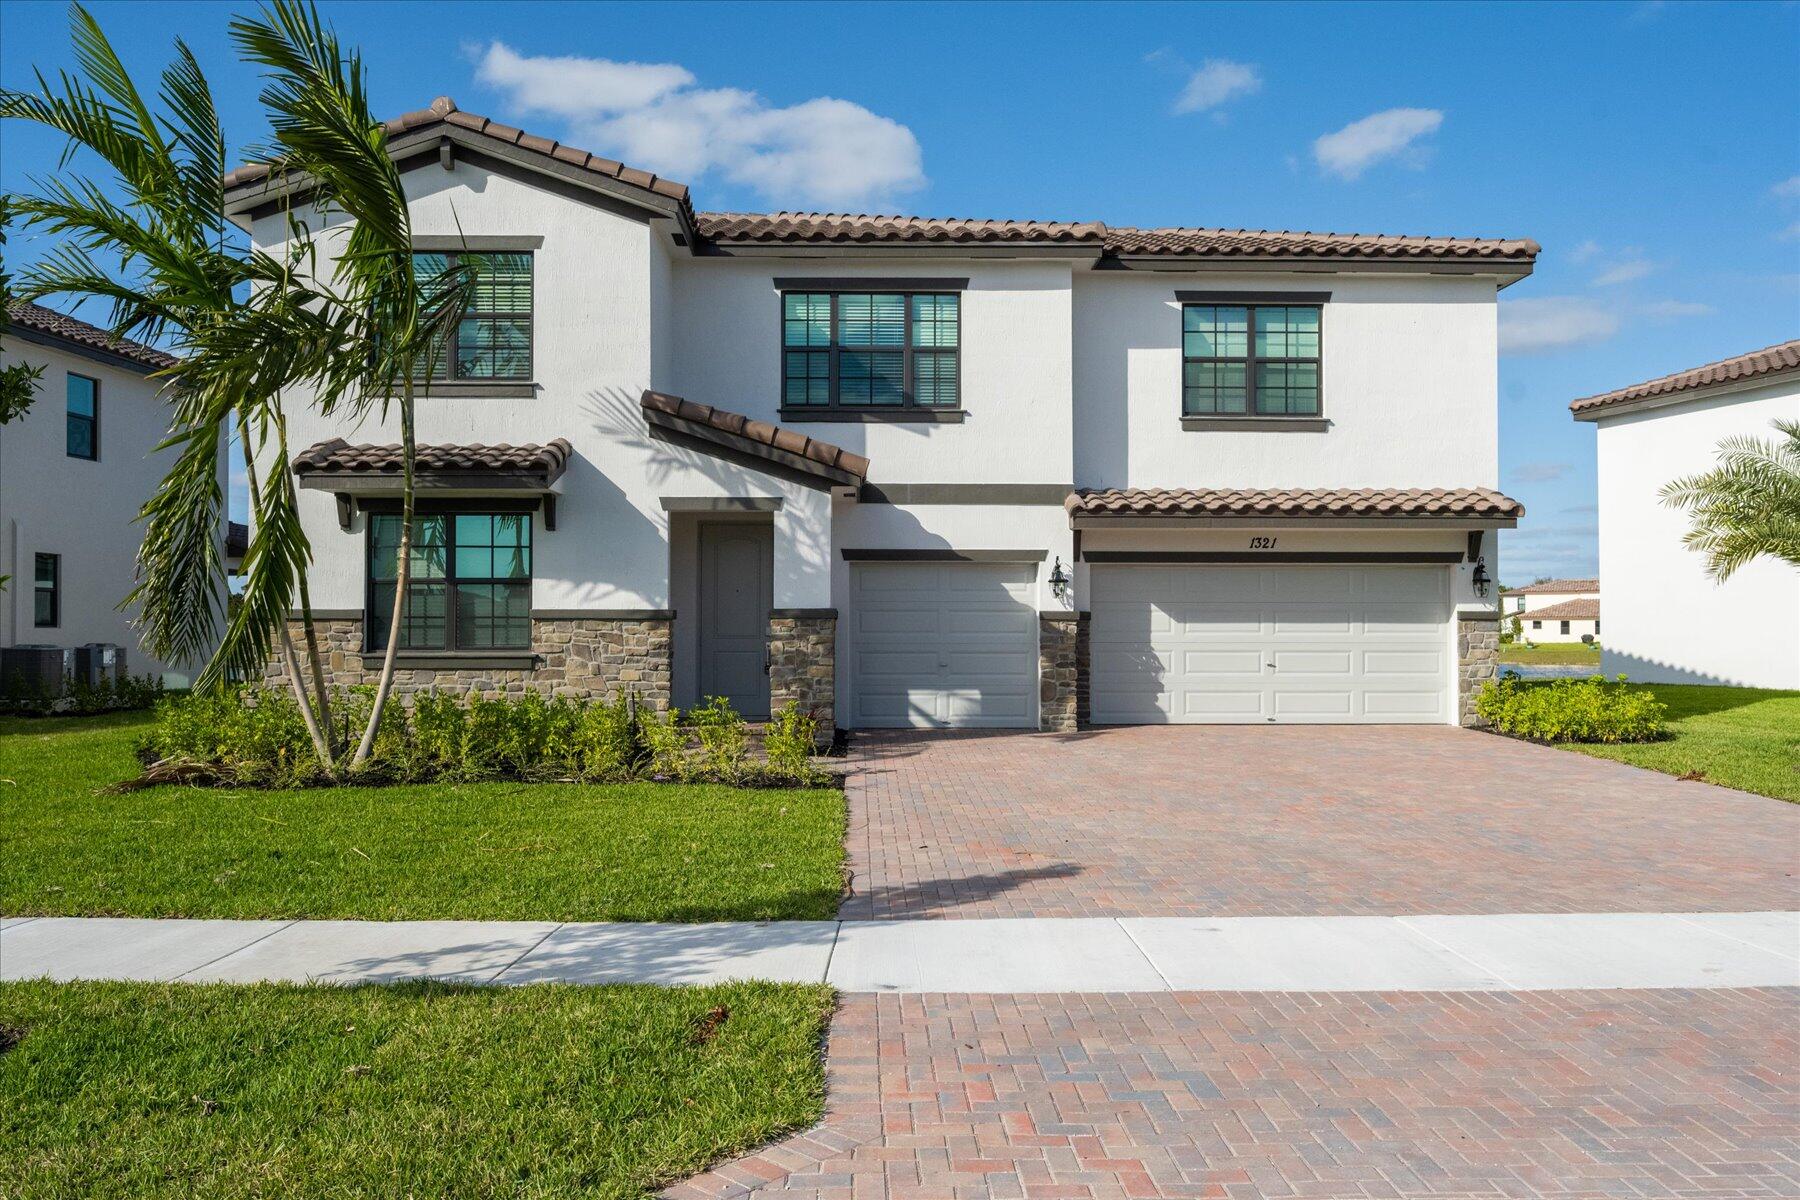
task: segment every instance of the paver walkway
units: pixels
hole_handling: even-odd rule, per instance
[[[1800,907],[1800,809],[1777,800],[1674,778],[1569,752],[1449,727],[1206,727],[1118,727],[1067,735],[858,733],[853,744],[849,849],[853,892],[840,911],[846,918],[1321,915],[1441,913],[1749,911]]]
[[[829,1116],[822,1127],[668,1190],[680,1200],[768,1193],[822,1200],[1118,1200],[1129,1197],[1462,1197],[1793,1197],[1800,1194],[1795,1075],[1800,1066],[1800,992],[1790,990],[1307,995],[1206,993],[1122,996],[848,996],[834,1021],[829,1056]]]

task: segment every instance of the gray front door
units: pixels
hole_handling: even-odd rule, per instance
[[[741,715],[751,720],[766,720],[771,711],[766,660],[767,623],[772,605],[772,526],[765,524],[710,522],[700,526],[699,606],[699,680],[701,700],[724,695]]]

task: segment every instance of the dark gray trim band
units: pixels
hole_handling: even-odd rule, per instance
[[[1355,563],[1378,564],[1448,564],[1461,562],[1461,551],[1393,552],[1291,552],[1199,551],[1090,551],[1084,554],[1085,561],[1092,564],[1216,564],[1228,565],[1269,563],[1288,564],[1340,564]]]
[[[17,324],[4,324],[3,331],[6,338],[30,343],[70,354],[96,363],[121,369],[139,375],[149,375],[164,368],[155,367],[104,349]]]
[[[616,620],[673,621],[677,613],[671,609],[589,609],[585,610],[569,609],[534,609],[530,613],[532,620]]]
[[[441,380],[422,384],[416,394],[417,399],[466,398],[499,399],[524,399],[535,398],[539,391],[539,384],[527,381],[501,382],[473,380]]]
[[[438,499],[424,498],[415,500],[415,513],[426,514],[468,512],[517,513],[532,512],[540,508],[541,496],[523,497],[470,497],[462,499]],[[359,496],[354,503],[357,509],[365,513],[397,514],[403,510],[403,499],[397,496]]]
[[[781,497],[660,497],[661,508],[667,512],[700,512],[707,513],[730,512],[773,512],[781,510],[784,502]]]
[[[401,652],[396,655],[396,668],[457,670],[461,669],[489,669],[534,670],[539,664],[542,656],[528,651],[485,654],[473,654],[465,652],[431,653],[415,653]],[[384,660],[384,652],[364,651],[360,653],[365,669]]]
[[[1041,610],[1038,615],[1041,622],[1054,623],[1078,623],[1089,616],[1088,612],[1057,610]]]
[[[314,620],[363,620],[365,613],[359,609],[329,609],[313,608],[312,615]],[[289,621],[303,621],[303,613],[299,610],[291,610],[289,614]]]
[[[425,251],[520,252],[541,249],[545,239],[540,235],[416,235],[411,239],[414,251]]]
[[[905,409],[877,409],[865,410],[789,408],[779,409],[779,418],[785,424],[808,423],[903,423],[962,424],[966,417],[966,410],[909,408]]]
[[[1507,613],[1491,611],[1483,612],[1458,612],[1455,618],[1459,621],[1487,623],[1485,622],[1499,622],[1514,616],[1527,616],[1529,612]]]
[[[962,291],[968,288],[969,278],[939,277],[775,277],[772,282],[776,288],[785,291],[802,291],[811,290],[841,292],[925,292]]]
[[[1323,417],[1250,417],[1182,416],[1180,425],[1184,431],[1227,432],[1328,432],[1332,421]]]
[[[1176,290],[1175,296],[1178,301],[1185,303],[1216,303],[1319,304],[1328,303],[1331,298],[1331,292],[1279,291],[1236,291]]]
[[[830,619],[835,620],[839,614],[835,608],[828,607],[824,608],[775,608],[770,610],[770,619]]]
[[[944,504],[997,505],[1062,505],[1072,488],[1073,484],[887,484],[863,484],[860,499],[863,503],[927,505]]]
[[[842,559],[849,562],[1043,562],[1048,556],[1048,550],[1018,549],[990,549],[968,550],[942,549],[860,549],[846,548],[841,550]]]

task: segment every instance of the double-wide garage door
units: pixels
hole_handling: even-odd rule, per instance
[[[1431,566],[1162,566],[1097,564],[1091,567],[1090,692],[1092,719],[1098,723],[1434,723],[1448,720],[1452,682],[1448,570]]]
[[[855,726],[866,728],[923,727],[1028,727],[1036,724],[1037,618],[1033,603],[1035,566],[1022,563],[853,563],[851,570],[851,706]]]

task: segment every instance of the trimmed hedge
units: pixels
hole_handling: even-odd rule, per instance
[[[148,709],[164,697],[164,689],[160,679],[151,676],[125,677],[116,681],[104,678],[96,685],[89,685],[83,680],[73,680],[65,691],[55,692],[27,683],[23,677],[10,674],[0,687],[0,713],[33,716],[83,716],[115,711]]]
[[[811,761],[818,721],[792,704],[774,716],[764,735],[764,758],[752,757],[747,725],[722,697],[690,712],[685,720],[677,709],[660,714],[627,696],[610,701],[546,698],[536,693],[496,698],[423,692],[409,704],[388,704],[368,763],[354,774],[339,770],[337,783],[487,782],[494,780],[616,782],[639,779],[766,786],[815,786],[830,777]],[[335,781],[319,765],[296,699],[287,691],[259,687],[166,698],[158,707],[156,725],[140,750],[153,775],[187,767],[180,778],[271,788],[325,785]],[[372,688],[358,688],[334,696],[332,713],[339,745],[353,745],[365,726],[373,701]]]
[[[1621,743],[1654,741],[1665,735],[1666,708],[1651,692],[1626,688],[1624,675],[1611,682],[1601,677],[1535,682],[1506,678],[1486,684],[1477,700],[1477,713],[1499,732],[1539,742]]]

